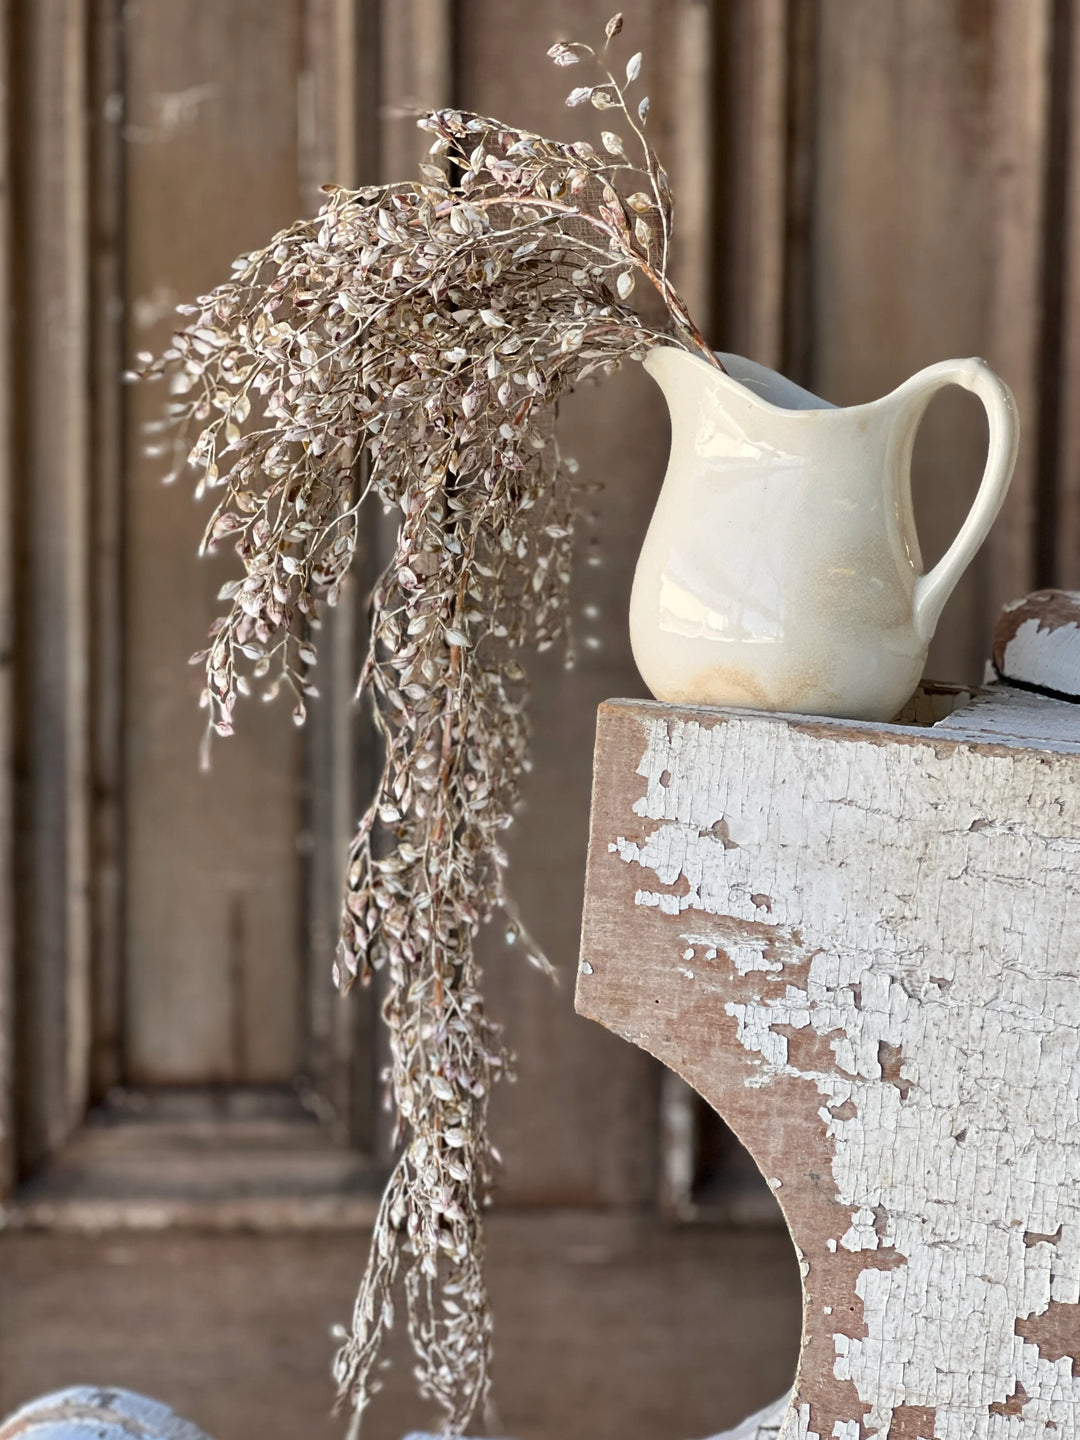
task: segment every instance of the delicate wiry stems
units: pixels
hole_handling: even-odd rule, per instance
[[[665,175],[645,137],[646,101],[632,114],[625,94],[641,66],[633,56],[625,87],[606,69],[600,85],[575,89],[568,101],[622,112],[642,154],[632,162],[619,135],[602,132],[602,154],[585,141],[567,145],[479,116],[444,109],[421,118],[434,141],[418,181],[354,191],[330,188],[325,208],[235,263],[232,278],[193,305],[163,358],[140,357],[145,375],[168,380],[180,448],[216,501],[203,544],[233,546],[243,571],[220,592],[228,607],[194,661],[205,666],[209,734],[230,735],[239,697],[288,693],[299,724],[313,695],[318,629],[356,555],[360,508],[374,499],[399,517],[394,553],[372,592],[370,645],[359,679],[380,737],[384,766],[349,853],[335,978],[343,989],[383,971],[390,1063],[385,1078],[396,1119],[396,1155],[375,1225],[370,1260],[334,1365],[340,1396],[354,1410],[353,1431],[379,1385],[380,1353],[401,1290],[420,1392],[440,1406],[446,1431],[459,1434],[488,1393],[492,1324],[483,1272],[483,1217],[498,1160],[487,1129],[489,1092],[510,1065],[498,1029],[485,1013],[474,943],[480,927],[500,912],[508,939],[536,965],[549,970],[506,891],[504,838],[528,763],[525,673],[518,656],[565,638],[578,481],[554,440],[558,399],[593,373],[609,371],[662,338],[713,358],[667,275],[672,210]],[[670,322],[664,332],[645,325],[628,303],[639,275],[660,293]],[[598,58],[588,47],[554,46],[557,65]]]

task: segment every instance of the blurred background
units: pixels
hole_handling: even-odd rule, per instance
[[[349,707],[360,647],[364,575],[324,642],[321,705],[299,736],[283,704],[241,715],[240,737],[217,746],[211,775],[197,773],[200,674],[185,663],[202,641],[228,561],[194,562],[204,517],[183,485],[164,491],[141,427],[159,413],[163,392],[121,386],[134,352],[166,344],[173,307],[223,278],[233,257],[319,205],[319,185],[407,178],[424,148],[408,107],[460,105],[565,138],[591,137],[599,116],[562,106],[568,78],[544,57],[553,40],[602,38],[609,0],[10,0],[0,13],[0,1122],[0,1414],[42,1389],[83,1381],[126,1384],[166,1399],[221,1440],[332,1436],[329,1326],[348,1319],[387,1145],[373,995],[337,1000],[329,982],[343,848],[371,770],[370,740]],[[624,51],[644,50],[653,135],[676,193],[676,280],[715,347],[752,356],[840,405],[875,399],[930,361],[980,353],[1016,390],[1025,438],[1006,512],[944,613],[929,670],[939,680],[979,680],[997,607],[1038,585],[1080,583],[1080,0],[626,0]],[[607,696],[643,694],[625,635],[630,576],[667,459],[667,415],[645,374],[627,372],[565,405],[566,448],[602,487],[583,533],[574,608],[583,659],[573,672],[548,657],[534,668],[536,767],[513,852],[520,907],[566,978],[555,989],[497,942],[487,944],[488,989],[519,1056],[519,1082],[497,1097],[494,1132],[507,1166],[491,1228],[491,1283],[497,1314],[496,1430],[527,1440],[682,1440],[727,1426],[787,1388],[799,1334],[798,1273],[787,1236],[750,1160],[720,1124],[643,1054],[572,1014],[595,706]],[[956,391],[934,401],[916,446],[916,509],[927,564],[943,553],[973,497],[986,445],[978,403]],[[402,1353],[364,1434],[390,1440],[423,1421]],[[370,564],[385,542],[372,522]]]

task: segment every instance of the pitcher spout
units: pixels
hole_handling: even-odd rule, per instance
[[[747,410],[758,410],[750,393],[736,378],[701,356],[670,344],[662,344],[651,348],[644,361],[644,367],[663,393],[670,416],[672,432],[672,463],[678,465],[704,444],[711,452],[721,437],[727,437],[723,444],[744,442],[748,429],[757,430],[760,421],[769,422],[764,410],[753,416]]]
[[[693,408],[697,406],[711,385],[722,380],[723,372],[702,358],[674,345],[658,344],[650,349],[643,362],[644,368],[661,389],[673,418],[677,409],[688,404]]]

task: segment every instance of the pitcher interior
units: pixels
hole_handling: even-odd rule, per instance
[[[770,369],[738,355],[715,352],[730,377],[756,394],[766,402],[779,408],[804,411],[836,408],[832,404],[815,396],[785,377]]]

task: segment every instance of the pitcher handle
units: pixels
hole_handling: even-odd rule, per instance
[[[980,358],[940,362],[920,372],[902,387],[918,396],[917,426],[933,393],[953,383],[977,395],[987,412],[989,431],[987,459],[977,495],[958,534],[938,563],[927,573],[917,579],[914,594],[914,626],[924,644],[931,639],[943,609],[958,580],[982,544],[1005,499],[1014,469],[1019,439],[1019,426],[1015,399],[1008,385]]]

